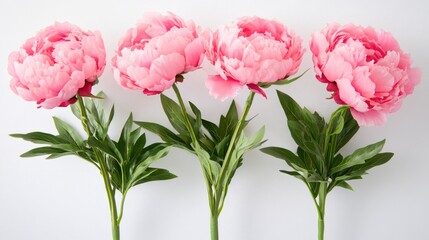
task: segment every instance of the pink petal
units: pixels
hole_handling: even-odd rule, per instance
[[[421,77],[421,73],[420,69],[416,68],[412,68],[408,70],[408,82],[405,86],[405,93],[408,94],[412,94],[415,86],[420,83]]]
[[[361,67],[357,67],[357,68],[353,70],[353,79],[352,84],[356,91],[360,93],[360,95],[368,99],[374,96],[375,90],[375,85],[371,80],[369,77],[370,75],[369,69],[366,65]]]
[[[187,69],[185,69],[185,71],[189,71],[199,66],[202,62],[204,54],[204,49],[202,44],[201,39],[194,39],[192,42],[187,45],[185,49],[186,65]]]
[[[351,111],[353,118],[357,121],[360,126],[378,126],[383,125],[386,121],[386,115],[385,113],[373,110],[370,110],[366,112],[359,112],[353,109],[351,109]]]
[[[338,54],[331,54],[328,59],[323,69],[324,74],[328,80],[333,81],[337,80],[338,79],[345,78],[352,79],[352,67],[350,63],[344,61],[343,57]]]
[[[361,98],[360,94],[358,94],[351,84],[350,80],[343,78],[336,81],[337,83],[340,99],[346,104],[357,111],[362,112],[363,112],[367,111],[368,107],[368,106]]]
[[[215,75],[211,76],[208,76],[208,77],[206,81],[206,85],[209,89],[209,93],[217,99],[223,101],[230,97],[235,97],[242,86],[239,82],[229,77],[225,80],[219,75]]]
[[[165,79],[171,79],[175,78],[175,76],[183,72],[185,67],[185,60],[183,56],[181,54],[177,53],[173,53],[168,55],[163,55],[153,61],[153,62],[150,69],[150,74],[156,74],[163,77]]]
[[[371,74],[370,76],[371,80],[375,83],[375,91],[378,92],[389,92],[392,88],[394,84],[394,77],[389,73],[389,69],[385,67],[378,66],[374,66],[371,70]]]

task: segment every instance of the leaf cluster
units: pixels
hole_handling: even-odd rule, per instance
[[[308,109],[303,108],[288,95],[278,91],[278,97],[288,120],[287,123],[292,137],[298,146],[296,152],[280,147],[269,147],[261,149],[262,152],[283,160],[294,170],[290,171],[286,170],[281,170],[281,172],[291,175],[305,182],[315,199],[318,196],[320,183],[328,183],[328,192],[337,186],[353,190],[347,181],[351,180],[360,179],[370,169],[385,163],[390,160],[394,153],[387,152],[381,153],[385,140],[360,148],[349,155],[344,157],[339,151],[346,145],[359,129],[359,126],[352,116],[349,108],[346,106],[341,107],[333,113],[328,123],[317,112],[311,113]]]
[[[83,124],[85,130],[88,134],[87,138],[82,137],[78,131],[72,126],[64,121],[56,117],[53,118],[56,128],[58,134],[53,134],[41,132],[33,132],[25,134],[11,134],[11,136],[45,146],[35,148],[21,155],[21,157],[31,157],[47,155],[46,159],[52,159],[67,155],[75,155],[91,163],[99,169],[105,165],[113,188],[125,193],[133,186],[151,181],[172,179],[176,176],[167,170],[158,168],[151,168],[150,164],[166,155],[170,148],[168,144],[156,143],[150,145],[146,145],[146,138],[145,134],[141,132],[140,128],[133,128],[133,117],[131,113],[122,128],[121,134],[118,140],[112,140],[108,134],[110,125],[114,116],[114,106],[111,107],[106,118],[104,102],[102,93],[98,98],[82,99],[82,104],[75,104],[71,106],[72,112]]]
[[[203,167],[204,174],[212,186],[218,184],[227,185],[234,174],[237,168],[241,166],[244,153],[262,144],[264,129],[259,130],[255,135],[249,138],[242,133],[234,148],[229,166],[224,166],[224,160],[230,144],[233,133],[237,125],[239,118],[236,105],[233,100],[226,114],[221,116],[217,124],[202,118],[201,112],[196,105],[191,102],[189,104],[192,114],[188,113],[185,117],[181,108],[175,101],[161,93],[161,101],[163,109],[170,123],[174,130],[173,131],[159,124],[151,122],[136,122],[136,124],[158,135],[166,144],[184,149],[195,155],[197,155]],[[218,182],[220,174],[222,168],[227,169],[228,178],[227,182],[223,183]],[[189,119],[193,131],[197,139],[198,144],[193,144],[192,135],[187,127],[186,119]]]

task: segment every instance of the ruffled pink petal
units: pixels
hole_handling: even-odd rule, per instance
[[[209,88],[209,93],[217,99],[223,101],[230,97],[235,97],[242,86],[239,82],[233,79],[228,77],[225,81],[220,75],[211,75],[213,76],[208,76],[206,83],[207,88]]]
[[[390,91],[392,88],[394,84],[394,77],[389,73],[389,69],[385,67],[378,66],[374,66],[371,71],[371,73],[370,77],[372,81],[375,85],[375,91],[377,92],[381,92],[385,93]]]
[[[374,96],[375,90],[375,85],[371,80],[369,76],[370,76],[369,68],[365,66],[353,69],[353,78],[352,85],[355,89],[360,95],[366,98],[370,98]]]
[[[171,53],[173,54],[166,55],[161,56],[155,60],[153,62],[150,69],[150,74],[156,74],[163,77],[165,79],[171,79],[175,78],[175,76],[183,72],[185,67],[185,57],[178,53]]]
[[[421,78],[421,73],[420,69],[416,68],[412,68],[408,70],[408,81],[406,85],[404,90],[406,94],[412,94],[414,90],[414,87],[420,82]]]
[[[386,114],[382,112],[373,110],[370,110],[366,112],[361,112],[354,110],[356,109],[351,109],[351,111],[353,118],[357,121],[360,126],[378,126],[382,125],[387,121],[386,116]]]
[[[342,78],[352,79],[352,67],[350,63],[344,61],[343,57],[341,55],[335,54],[331,54],[328,59],[323,69],[324,74],[328,80],[333,81],[335,81]]]
[[[367,111],[368,107],[368,105],[362,100],[360,95],[356,91],[353,87],[349,79],[348,79],[343,78],[336,81],[337,82],[337,86],[339,90],[339,95],[342,101],[349,106],[357,111],[362,112],[363,112]]]
[[[190,43],[186,46],[185,50],[186,66],[185,71],[187,72],[194,69],[200,65],[201,65],[204,55],[204,48],[202,44],[201,39],[197,38],[198,39],[195,39]]]

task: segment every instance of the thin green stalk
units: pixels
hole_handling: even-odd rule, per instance
[[[123,194],[122,192],[122,197],[120,205],[119,216],[118,215],[117,221],[118,225],[120,224],[123,214],[124,209],[124,205],[126,197],[128,190],[125,190]]]
[[[323,240],[324,238],[324,228],[325,226],[324,221],[325,211],[325,207],[327,192],[327,184],[328,183],[324,182],[320,184],[319,193],[318,213],[318,240]]]
[[[218,232],[218,216],[217,211],[215,211],[211,213],[211,223],[210,221],[211,227],[211,240],[217,240],[219,239]]]
[[[184,103],[179,90],[176,85],[177,84],[173,84],[173,89],[179,102],[180,108],[181,106],[182,113],[184,117],[186,122],[186,126],[191,135],[192,141],[195,147],[199,145],[196,136],[189,119],[188,116]]]
[[[245,121],[252,104],[255,94],[252,90],[250,93],[245,103],[244,109],[242,114],[236,126],[226,153],[225,157],[217,183],[216,196],[222,196],[217,199],[218,203],[215,205],[222,206],[226,196],[223,192],[225,191],[224,181],[225,183],[226,179],[225,179],[227,172],[231,159],[232,153],[235,147],[237,141],[242,132]]]
[[[111,183],[106,165],[105,160],[101,152],[100,152],[94,147],[93,150],[100,166],[100,171],[104,181],[105,189],[107,194],[111,216],[112,240],[120,240],[120,232],[119,223],[117,220],[117,211],[115,197],[115,189],[111,187]],[[86,106],[85,108],[84,102],[81,96],[78,96],[78,103],[80,107],[81,117],[81,121],[84,129],[88,136],[88,137],[92,137],[93,135],[89,126],[88,116],[86,110]]]

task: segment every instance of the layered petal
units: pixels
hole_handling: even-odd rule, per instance
[[[312,58],[317,80],[328,84],[327,90],[333,92],[333,97],[337,103],[349,105],[354,117],[360,125],[382,125],[386,120],[386,115],[399,109],[404,98],[411,93],[420,80],[420,70],[411,67],[411,61],[409,55],[403,52],[396,41],[390,33],[382,32],[378,33],[371,27],[366,28],[350,24],[343,26],[336,24],[330,24],[320,32],[313,33],[310,43],[310,48],[313,54]]]
[[[207,58],[214,66],[219,78],[223,79],[222,88],[216,88],[218,91],[209,91],[219,96],[225,96],[232,95],[230,91],[235,92],[238,86],[249,86],[250,90],[255,91],[264,95],[262,90],[258,87],[258,83],[272,83],[286,78],[297,72],[298,68],[301,63],[304,50],[302,47],[302,40],[287,28],[286,26],[275,20],[269,20],[257,17],[244,17],[231,24],[219,27],[216,31],[212,32],[208,31],[204,32],[204,44]],[[218,92],[225,88],[226,94]],[[231,89],[227,88],[228,83],[232,85]]]
[[[61,107],[66,106],[75,102],[77,93],[82,96],[90,95],[92,87],[96,80],[103,72],[105,65],[105,48],[100,33],[96,32],[87,32],[82,30],[78,27],[69,23],[57,23],[42,30],[35,36],[27,40],[19,51],[14,52],[10,54],[9,59],[8,71],[12,78],[10,85],[11,89],[17,94],[26,100],[31,101],[35,101],[41,107],[50,109],[56,107]]]
[[[175,76],[197,69],[202,62],[204,55],[204,50],[201,40],[197,34],[195,25],[192,21],[186,22],[177,16],[171,13],[164,15],[157,13],[147,13],[138,22],[134,28],[129,29],[119,42],[117,53],[112,59],[112,63],[115,80],[123,87],[134,90],[142,90],[144,94],[151,95],[158,94],[170,88],[175,81]]]

